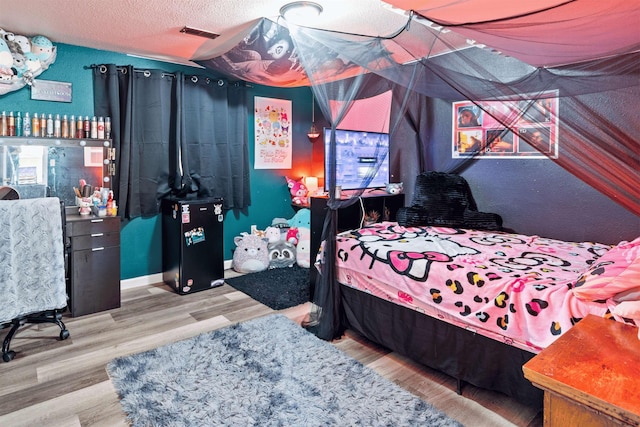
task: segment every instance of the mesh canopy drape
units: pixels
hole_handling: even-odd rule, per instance
[[[420,164],[418,169],[463,172],[482,152],[462,158],[451,157],[436,164],[433,160],[437,145],[444,141],[430,141],[424,127],[434,122],[429,107],[435,99],[450,102],[469,101],[497,124],[502,135],[517,132],[521,118],[533,115],[538,105],[551,97],[557,100],[558,106],[547,119],[558,124],[558,153],[548,151],[531,132],[517,134],[523,142],[633,213],[640,215],[640,146],[640,121],[637,117],[637,100],[640,93],[640,53],[631,46],[615,47],[617,55],[593,59],[584,57],[584,49],[580,52],[582,62],[551,67],[535,67],[469,39],[457,27],[452,30],[411,14],[406,26],[386,38],[333,32],[297,26],[280,19],[277,23],[264,19],[248,32],[241,45],[220,56],[197,62],[209,67],[222,66],[226,73],[247,81],[286,87],[310,85],[324,115],[335,129],[354,99],[380,93],[380,86],[393,90],[392,143],[397,143],[393,133],[403,131],[402,149],[392,148],[400,157]],[[335,182],[329,182],[330,212],[325,223],[324,237],[328,239],[325,251],[326,267],[320,285],[316,284],[317,320],[322,338],[331,338],[341,333],[339,291],[333,275],[331,239],[335,239],[335,209],[353,201],[333,200]],[[508,18],[472,28],[478,32],[517,34],[523,21],[521,17]],[[505,115],[486,107],[488,101],[502,103],[512,114]],[[553,37],[545,36],[532,40],[539,50],[552,45]],[[335,141],[331,142],[328,162],[335,175]],[[574,22],[584,25],[589,16],[581,12]],[[341,101],[341,109],[335,112],[330,106],[333,101]],[[273,54],[272,46],[287,47],[278,51],[278,59]],[[637,17],[637,5],[629,10]],[[535,19],[527,25],[537,25]],[[565,64],[556,58],[555,64]]]
[[[518,131],[517,124],[522,117],[533,113],[537,102],[556,95],[561,106],[550,119],[560,123],[560,144],[558,156],[552,160],[629,210],[640,215],[640,165],[638,139],[640,123],[631,113],[640,92],[640,56],[635,53],[549,69],[532,67],[515,59],[498,55],[490,50],[467,46],[460,36],[414,22],[389,38],[377,38],[333,33],[290,25],[291,35],[300,61],[324,115],[335,129],[354,98],[370,96],[384,79],[387,88],[394,88],[394,105],[404,106],[393,110],[391,136],[401,122],[415,129],[421,170],[430,169],[430,152],[435,147],[433,142],[422,139],[420,129],[424,120],[415,110],[425,112],[425,105],[419,101],[420,96],[456,101],[466,100],[471,101],[500,124],[504,133]],[[333,199],[334,182],[329,182],[330,210],[323,229],[325,265],[316,288],[313,322],[317,322],[317,336],[329,339],[342,333],[339,287],[334,279],[335,240],[336,209],[357,200],[358,193],[345,202]],[[331,79],[324,68],[315,66],[329,59],[340,62],[350,76],[339,80]],[[462,172],[477,156],[451,160],[439,166],[439,170]],[[485,107],[488,100],[499,101],[516,113],[505,117]],[[548,155],[531,134],[519,134],[526,143]],[[343,101],[343,111],[332,111],[329,106],[332,100]],[[335,146],[332,140],[329,156],[329,167],[335,168]]]
[[[322,86],[334,81],[349,81],[363,74],[380,76],[389,82],[426,97],[455,101],[470,100],[482,109],[482,101],[500,101],[518,114],[500,118],[491,111],[483,111],[499,122],[505,132],[516,132],[519,118],[532,112],[538,102],[553,93],[558,98],[559,110],[551,120],[560,123],[560,154],[552,160],[633,213],[640,214],[640,189],[631,184],[639,179],[638,139],[639,121],[624,117],[636,109],[638,91],[640,87],[640,53],[634,52],[550,68],[536,68],[515,58],[502,55],[492,49],[470,40],[459,32],[459,26],[453,31],[412,14],[404,28],[386,38],[333,32],[297,26],[280,19],[277,23],[265,18],[248,30],[242,42],[222,55],[197,62],[247,81],[285,87],[308,85],[312,87],[324,115],[334,124],[326,99],[343,100],[353,96],[370,96],[365,93],[353,94],[353,88],[330,91]],[[495,31],[516,31],[523,21],[521,17],[486,25]],[[460,171],[474,158],[453,159],[444,169]],[[420,144],[422,164],[432,148],[420,132],[415,143]],[[535,149],[536,141],[523,134],[523,140]],[[583,25],[588,16],[581,15],[575,20]],[[413,120],[416,125],[422,118],[412,117],[397,120]],[[474,25],[476,32],[486,28]]]
[[[327,80],[324,72],[315,74],[313,69],[305,69],[312,85],[312,89],[324,116],[332,124],[329,145],[329,153],[324,155],[328,160],[327,170],[329,174],[329,192],[328,209],[323,226],[322,239],[324,243],[323,256],[326,261],[320,273],[315,287],[313,308],[307,325],[319,338],[330,339],[342,332],[343,325],[340,288],[337,284],[335,266],[330,260],[335,259],[336,253],[335,239],[337,231],[337,211],[358,202],[375,174],[366,174],[357,190],[353,191],[348,198],[338,198],[335,193],[337,172],[336,165],[337,150],[336,129],[352,107],[355,99],[370,98],[394,88],[395,83],[380,78],[374,74],[368,74],[364,68],[358,68],[360,74],[342,80]],[[298,50],[302,65],[315,63],[314,54],[310,46],[317,46],[317,41],[301,33],[293,36],[294,44]],[[400,102],[392,102],[392,117],[389,124],[389,132],[392,136],[406,110],[411,90],[401,91],[404,95]],[[375,170],[379,169],[383,159],[390,156],[389,146],[383,147],[377,146],[375,156],[377,160]]]
[[[113,145],[116,149],[116,172],[111,186],[120,206],[119,215],[127,219],[157,215],[161,199],[169,195],[190,198],[213,196],[224,198],[226,209],[242,209],[250,204],[248,143],[246,128],[247,116],[244,87],[201,76],[187,76],[180,72],[168,73],[158,70],[138,70],[132,67],[108,64],[93,67],[95,115],[111,116]]]

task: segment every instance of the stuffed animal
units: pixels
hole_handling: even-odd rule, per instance
[[[0,83],[9,83],[12,81],[16,71],[12,68],[14,59],[13,58],[12,53],[6,41],[2,38],[0,38]]]
[[[297,265],[303,268],[310,268],[311,261],[310,259],[311,233],[309,228],[302,227],[298,229],[298,236],[299,240],[296,247],[296,261]]]
[[[52,42],[48,38],[38,35],[31,38],[31,51],[40,61],[45,62],[49,60],[53,54],[54,48]]]
[[[272,226],[268,226],[265,230],[264,232],[265,236],[268,240],[268,243],[275,243],[281,240],[282,240],[281,232],[279,228]]]
[[[286,240],[286,235],[289,228],[288,221],[286,218],[275,217],[272,221],[271,227],[274,227],[280,230],[280,240]]]
[[[298,235],[298,228],[296,227],[292,227],[288,229],[286,236],[285,241],[290,243],[294,245],[297,245],[299,240]]]
[[[237,247],[234,251],[232,261],[232,268],[236,271],[242,273],[252,273],[266,270],[269,266],[269,253],[267,239],[251,234],[243,233],[233,239]]]
[[[4,31],[0,27],[0,95],[17,90],[25,86],[34,84],[34,79],[49,67],[56,60],[56,48],[49,39],[43,36],[36,36],[29,38]]]
[[[308,194],[308,189],[302,181],[296,181],[288,177],[285,177],[288,187],[289,187],[292,200],[292,203],[299,205],[308,205],[308,200],[307,196]]]
[[[299,228],[304,227],[310,229],[310,215],[311,211],[307,208],[299,209],[293,217],[287,221],[288,225],[293,228],[294,227]]]
[[[292,267],[296,262],[296,247],[291,243],[284,241],[280,241],[268,245],[269,261],[269,269]]]
[[[399,183],[387,183],[386,186],[386,192],[389,194],[398,194],[402,193],[403,189],[403,183],[401,182]]]

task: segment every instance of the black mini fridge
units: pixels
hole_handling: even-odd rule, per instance
[[[167,198],[162,200],[162,241],[163,281],[178,293],[182,295],[204,290],[219,286],[224,283],[223,226],[223,200],[219,198],[184,200]]]

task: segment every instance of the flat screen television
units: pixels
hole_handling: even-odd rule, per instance
[[[365,188],[375,188],[384,187],[389,181],[389,133],[384,133],[336,129],[336,185],[345,190],[349,190]],[[324,128],[325,158],[325,190],[329,190],[330,175],[329,160],[329,152],[331,133],[331,128]],[[366,176],[372,176],[370,182],[366,185]],[[376,171],[376,165],[380,163],[379,167]]]

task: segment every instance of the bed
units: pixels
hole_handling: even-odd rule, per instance
[[[588,314],[629,322],[633,321],[611,314],[621,299],[636,299],[640,284],[640,238],[613,246],[587,242],[570,242],[500,231],[428,226],[403,226],[395,222],[382,222],[336,235],[336,276],[341,288],[342,306],[347,327],[382,345],[456,378],[459,390],[465,382],[507,394],[526,404],[542,407],[542,393],[523,377],[522,365]]]

